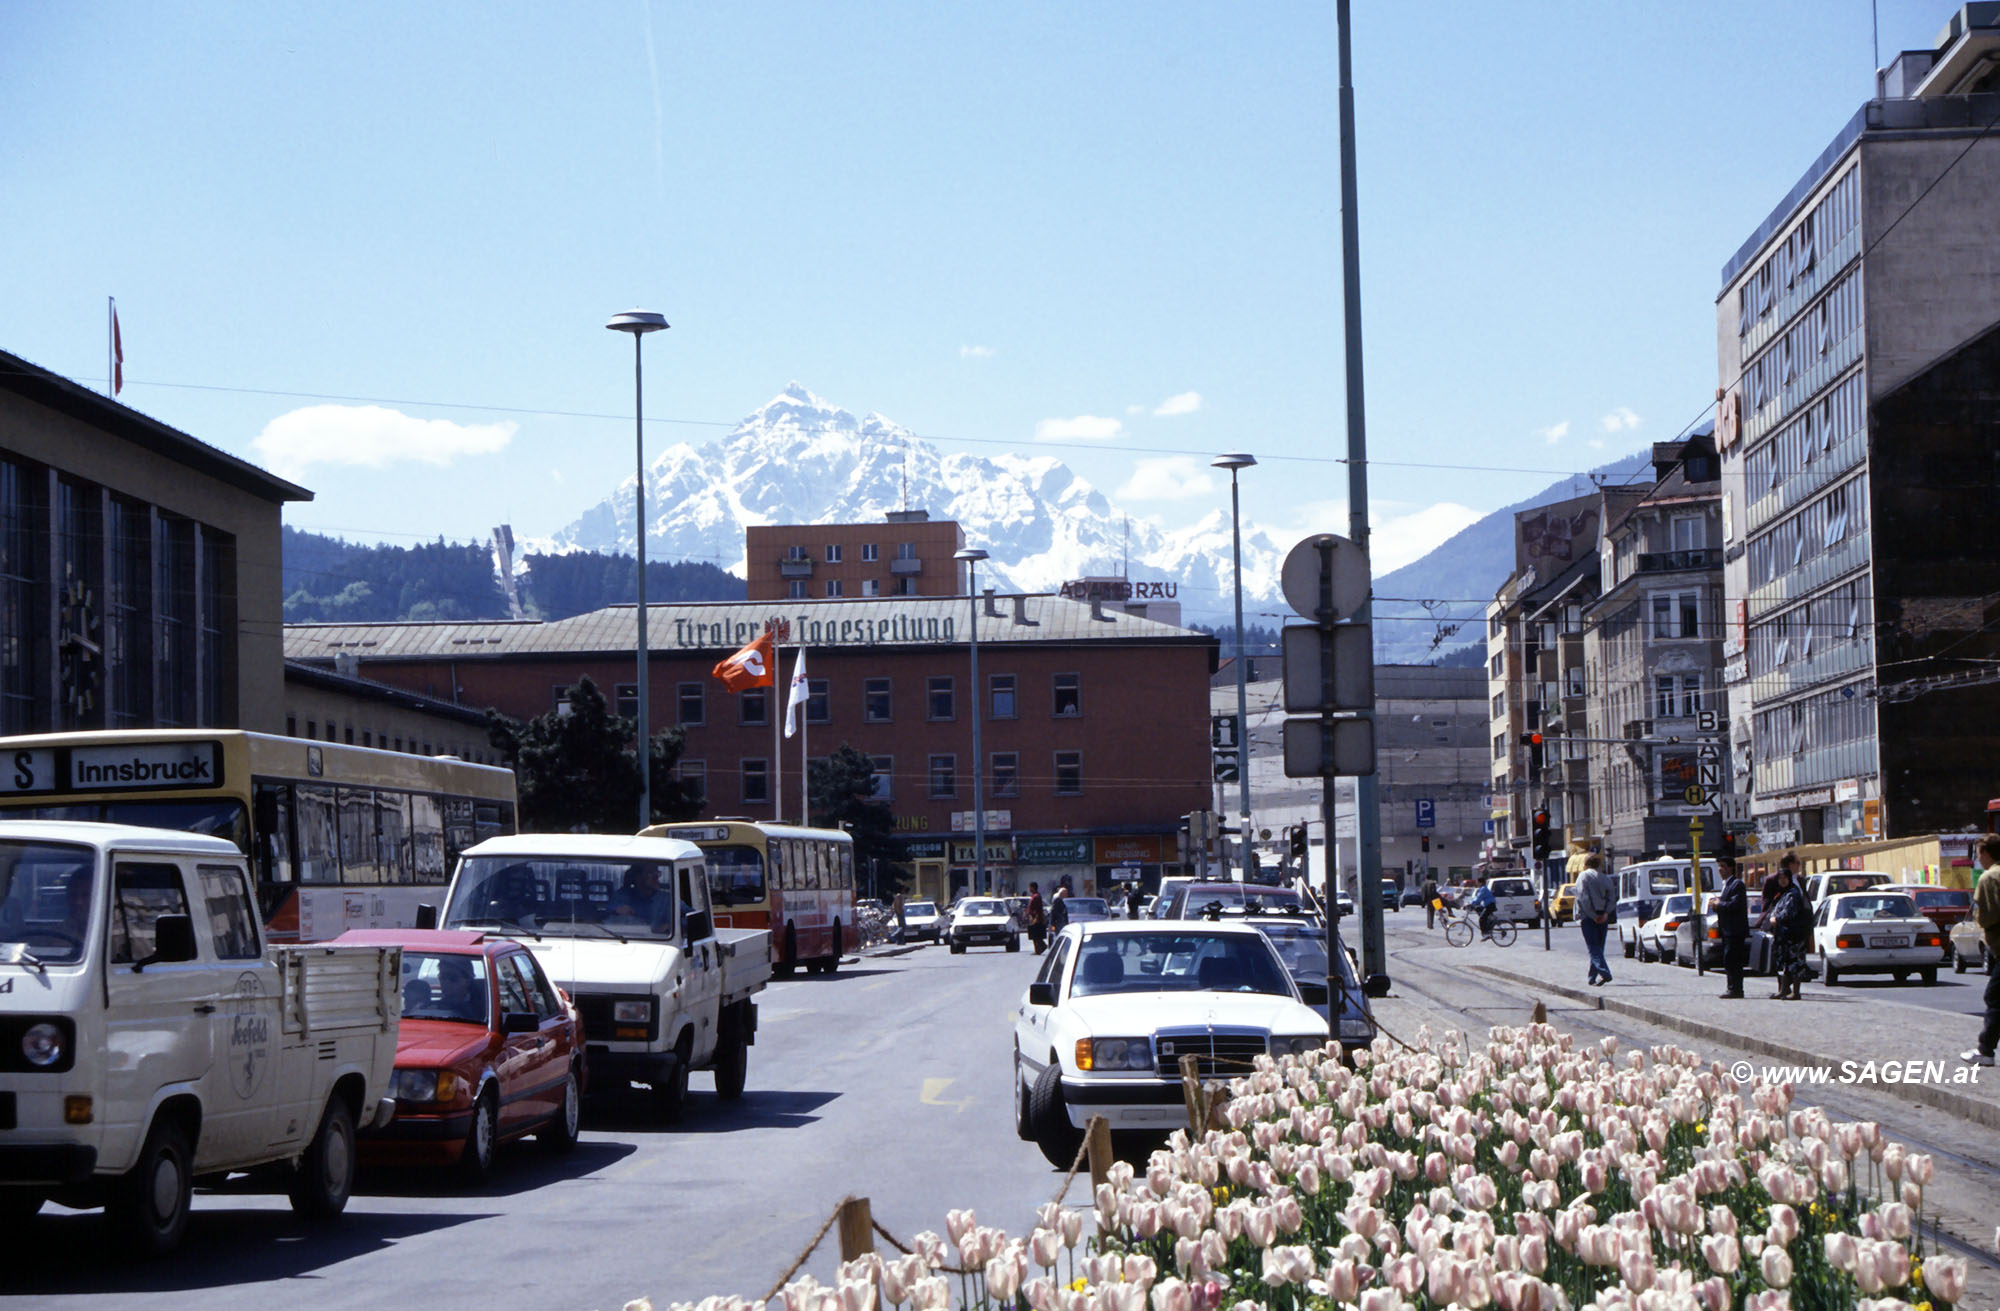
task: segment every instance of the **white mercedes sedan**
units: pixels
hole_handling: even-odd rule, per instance
[[[1013,1070],[1017,1131],[1060,1167],[1071,1165],[1090,1116],[1103,1115],[1114,1130],[1147,1130],[1163,1134],[1187,1123],[1179,1074],[1182,1056],[1194,1055],[1203,1078],[1225,1079],[1250,1073],[1255,1059],[1321,1049],[1329,1042],[1327,1019],[1305,1004],[1281,958],[1263,933],[1248,923],[1114,920],[1070,925],[1056,938],[1017,1010]]]
[[[1908,892],[1864,891],[1830,895],[1818,907],[1813,926],[1813,945],[1825,961],[1824,983],[1833,987],[1842,976],[1865,973],[1891,974],[1900,983],[1917,973],[1925,984],[1934,984],[1945,954],[1941,929],[1919,910]]]

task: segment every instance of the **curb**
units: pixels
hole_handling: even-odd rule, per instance
[[[1654,1009],[1486,965],[1472,965],[1465,967],[1499,979],[1572,1000],[1598,1010],[1626,1015],[1706,1041],[1750,1051],[1793,1065],[1839,1065],[1821,1054]],[[1928,1084],[1909,1083],[1897,1085],[1908,1098],[1990,1128],[2000,1129],[2000,1104],[1973,1098]]]
[[[926,943],[909,943],[907,944],[896,944],[866,949],[859,954],[868,958],[890,958],[909,954],[921,949]]]

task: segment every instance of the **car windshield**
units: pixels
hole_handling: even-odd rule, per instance
[[[0,843],[0,959],[23,963],[74,963],[82,957],[92,906],[93,849],[71,844],[8,841]]]
[[[1002,916],[1008,913],[1004,905],[999,901],[984,899],[974,899],[962,902],[958,913],[966,917],[982,916]]]
[[[1073,977],[1072,994],[1078,996],[1142,992],[1183,991],[1243,992],[1288,995],[1293,991],[1282,966],[1264,936],[1245,933],[1205,933],[1197,931],[1094,934],[1082,940]]]
[[[914,902],[906,902],[904,909],[906,917],[913,916],[934,916],[937,912],[935,904],[929,901],[916,901]]]
[[[1691,894],[1668,897],[1663,904],[1662,915],[1687,912],[1692,908],[1692,898]]]
[[[1269,886],[1231,884],[1204,884],[1188,888],[1186,900],[1186,918],[1197,918],[1208,906],[1217,905],[1225,908],[1252,907],[1280,910],[1294,910],[1300,906],[1300,898],[1288,889]]]
[[[671,937],[675,927],[672,871],[652,861],[497,855],[465,858],[454,881],[444,922],[447,927],[491,927],[549,935],[614,936],[621,938]]]
[[[1258,927],[1273,944],[1285,966],[1295,979],[1321,981],[1327,978],[1326,932],[1320,925],[1301,922],[1276,924],[1259,923]],[[1339,976],[1342,983],[1351,984],[1353,980],[1345,954],[1340,956]]]
[[[485,956],[456,953],[428,953],[403,951],[401,973],[404,1019],[443,1020],[485,1025],[489,1022],[490,1000]]]
[[[1849,875],[1832,875],[1828,877],[1824,891],[1828,893],[1840,893],[1860,891],[1886,881],[1882,876],[1870,874],[1853,874]]]
[[[1108,916],[1107,903],[1103,898],[1065,897],[1071,916],[1082,914],[1102,917]]]
[[[1916,915],[1915,903],[1906,894],[1877,894],[1873,895],[1848,895],[1837,902],[1831,917],[1849,919],[1889,919],[1910,918]]]

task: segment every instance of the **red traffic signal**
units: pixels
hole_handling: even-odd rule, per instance
[[[1544,809],[1535,811],[1532,817],[1532,826],[1538,830],[1544,830],[1548,828],[1550,819],[1548,811]]]

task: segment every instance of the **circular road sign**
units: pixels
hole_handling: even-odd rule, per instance
[[[1332,603],[1336,619],[1350,619],[1367,603],[1372,581],[1367,553],[1346,537],[1328,533],[1311,535],[1297,543],[1286,556],[1281,575],[1281,588],[1288,604],[1305,619],[1317,621],[1320,602],[1323,558],[1330,564]],[[1330,556],[1322,557],[1321,543],[1331,544]]]

